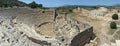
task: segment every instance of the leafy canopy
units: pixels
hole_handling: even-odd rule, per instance
[[[112,19],[117,20],[118,20],[118,14],[113,14],[112,17]]]
[[[117,27],[117,26],[115,22],[111,22],[110,25],[111,30],[112,29],[116,29]]]
[[[42,4],[38,4],[34,1],[28,4],[28,6],[32,8],[42,8]]]

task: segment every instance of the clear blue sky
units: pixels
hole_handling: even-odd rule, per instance
[[[43,4],[44,7],[54,7],[66,5],[111,5],[120,4],[120,0],[19,0],[27,3],[33,2],[31,1],[34,1],[40,4]]]

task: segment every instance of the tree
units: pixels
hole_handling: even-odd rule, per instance
[[[2,7],[2,3],[0,1],[0,7]]]
[[[100,7],[94,6],[91,8],[98,9]]]
[[[38,4],[34,1],[28,4],[28,6],[32,8],[42,8],[42,4]]]
[[[4,7],[8,7],[8,4],[4,4]]]
[[[69,9],[69,12],[73,12],[72,9]]]
[[[117,20],[118,20],[118,14],[113,14],[112,17],[112,19]]]
[[[41,8],[43,7],[42,4],[38,4],[38,7]]]
[[[110,25],[111,30],[112,29],[116,29],[117,27],[117,26],[115,22],[111,22]]]
[[[37,8],[38,6],[38,4],[34,1],[29,4],[27,5],[32,8]]]

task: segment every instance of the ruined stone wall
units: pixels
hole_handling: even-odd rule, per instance
[[[104,16],[110,11],[108,9],[104,7],[100,7],[100,8],[93,10],[92,10],[88,13],[91,15],[100,16]]]
[[[71,46],[84,46],[85,44],[90,42],[91,39],[92,41],[95,37],[95,34],[93,32],[93,27],[88,27],[90,28],[84,29],[86,30],[82,32],[77,34],[72,40],[71,42]]]
[[[72,46],[70,45],[75,46],[79,46],[80,43],[80,46],[81,46],[87,43],[92,39],[94,38],[92,38],[93,34],[93,27],[86,23],[81,22],[73,19],[71,18],[70,14],[65,15],[61,15],[59,14],[56,19],[56,32],[58,32],[57,35],[59,39],[61,42],[60,44],[63,44],[58,46]]]
[[[18,11],[19,14],[20,12],[20,15],[17,14],[13,16],[15,16],[16,17],[11,20],[10,20],[12,18],[8,18],[6,19],[11,21],[9,22],[10,21],[7,21],[1,19],[4,18],[3,16],[0,20],[5,21],[5,23],[4,21],[2,26],[0,26],[0,27],[3,32],[7,30],[6,29],[6,28],[3,27],[9,27],[8,25],[14,24],[13,25],[13,27],[10,26],[11,28],[12,29],[14,28],[15,29],[13,30],[11,30],[10,31],[13,31],[13,32],[12,32],[10,33],[9,32],[9,28],[8,30],[7,28],[8,34],[10,37],[10,38],[8,37],[7,36],[4,38],[9,38],[9,39],[8,42],[6,39],[7,43],[4,43],[6,44],[10,41],[9,40],[12,40],[14,39],[14,41],[17,41],[17,43],[15,43],[15,45],[22,46],[72,46],[70,45],[77,46],[81,46],[88,42],[90,42],[88,41],[92,38],[93,34],[92,36],[93,32],[91,31],[93,30],[91,26],[88,24],[80,22],[71,18],[70,15],[71,14],[58,14],[58,16],[57,16],[55,21],[53,21],[54,17],[54,13],[52,11],[50,14],[50,12],[46,14],[46,12],[42,14],[40,12],[36,12],[29,10],[29,11],[32,11],[28,13],[24,13],[21,11],[21,12],[18,10],[15,11],[13,11],[13,13],[17,11]],[[5,17],[8,16],[10,17],[9,14],[10,16],[10,12],[8,15],[2,13],[7,13],[7,10],[6,12],[0,11],[1,12],[0,14],[3,14]],[[19,34],[17,34],[19,33],[21,34],[25,35],[25,40],[24,37],[23,37],[17,38],[18,37],[19,37]],[[12,42],[14,46],[14,44],[12,41],[9,44],[11,45]],[[16,31],[17,33],[14,34],[14,30]],[[37,28],[31,28],[35,26]],[[19,45],[17,44],[22,43]],[[52,12],[53,14],[53,15],[51,14]],[[9,35],[10,34],[12,34],[13,35]],[[42,35],[43,33],[45,35]],[[11,38],[11,37],[13,36],[13,38]],[[15,37],[16,37],[15,40],[14,38]],[[9,23],[11,22],[12,22],[13,23]],[[6,26],[3,25],[5,24]],[[28,26],[31,25],[33,26]],[[24,10],[26,9],[22,10],[24,11]],[[27,12],[28,10],[26,10]],[[23,13],[22,15],[21,13]],[[42,34],[40,34],[41,32]],[[2,45],[4,46],[6,45],[4,45]]]

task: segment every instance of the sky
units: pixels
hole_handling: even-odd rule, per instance
[[[25,2],[25,3],[29,3],[33,1],[34,1],[39,4],[43,4],[44,7],[56,7],[66,5],[109,5],[110,6],[111,5],[120,4],[120,0],[19,0]]]

